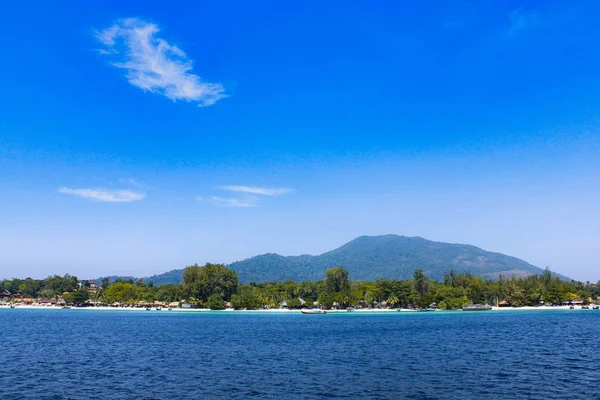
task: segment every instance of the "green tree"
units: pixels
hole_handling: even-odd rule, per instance
[[[331,308],[332,307],[334,302],[335,302],[334,294],[330,294],[326,292],[322,292],[317,300],[318,304],[323,306],[327,308]]]
[[[18,287],[18,291],[22,294],[23,297],[34,297],[32,298],[38,297],[41,287],[41,281],[32,279],[33,278],[28,278],[21,281]]]
[[[297,309],[301,307],[302,305],[302,304],[298,298],[292,298],[294,299],[287,300],[287,306],[291,309]]]
[[[74,292],[70,292],[63,294],[63,299],[66,303],[71,304],[82,304],[86,302],[89,298],[89,293],[87,289],[83,288],[79,290]]]
[[[219,295],[222,299],[229,300],[233,294],[237,292],[239,282],[237,273],[222,265],[218,264],[211,264],[209,263],[202,267],[195,265],[188,267],[184,270],[183,277],[186,289],[188,295],[205,301],[214,294]]]
[[[232,295],[231,299],[232,307],[236,309],[240,309],[244,308],[249,309],[260,309],[263,303],[257,289],[249,285],[240,285],[239,289],[237,294]]]
[[[552,281],[553,276],[551,271],[550,271],[548,267],[546,267],[543,272],[541,276],[541,278],[544,284],[545,289],[548,289]]]
[[[104,296],[106,300],[110,303],[119,302],[119,303],[132,304],[138,300],[138,292],[136,287],[132,283],[120,281],[115,283],[109,287],[104,291]]]
[[[331,268],[326,270],[325,291],[330,294],[340,292],[344,293],[348,293],[350,289],[349,281],[348,276],[348,271],[345,269],[340,267]]]
[[[200,280],[199,273],[200,267],[196,264],[194,264],[194,265],[186,267],[183,272],[183,281],[185,285],[190,285],[195,283],[199,281]]]
[[[211,295],[208,299],[207,303],[208,307],[212,310],[220,310],[224,309],[225,305],[225,303],[221,296],[216,293]]]
[[[424,272],[420,269],[415,269],[413,276],[414,289],[416,293],[416,300],[419,306],[424,307],[429,303],[428,295],[431,289],[431,285],[428,278]]]
[[[392,296],[386,300],[386,302],[391,308],[395,308],[395,306],[399,303],[399,299],[395,296]]]
[[[176,301],[180,301],[184,297],[183,293],[183,289],[181,285],[161,285],[158,287],[152,289],[156,291],[156,298],[161,301],[171,302]]]

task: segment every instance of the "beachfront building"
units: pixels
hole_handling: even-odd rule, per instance
[[[10,300],[12,297],[11,293],[9,291],[5,290],[4,290],[0,292],[0,304],[3,305],[7,305]]]
[[[83,288],[87,288],[92,290],[96,290],[100,287],[95,280],[78,280],[77,282],[79,289]]]
[[[562,305],[575,306],[580,306],[584,304],[584,302],[582,299],[578,298],[574,298],[566,301],[562,303]]]

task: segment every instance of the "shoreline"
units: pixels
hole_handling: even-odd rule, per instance
[[[232,309],[218,310],[213,310],[204,308],[194,309],[175,308],[170,310],[163,308],[159,310],[152,308],[148,310],[144,308],[134,307],[73,307],[66,310],[58,306],[48,306],[16,305],[13,309],[44,310],[87,311],[127,311],[150,312],[154,313],[158,312],[175,313],[232,313],[236,314],[243,313],[260,313],[283,314],[301,314],[301,309],[271,309],[249,310],[236,310]],[[591,309],[584,309],[580,306],[576,306],[573,310],[568,306],[525,306],[521,307],[494,307],[490,310],[476,312],[536,311],[599,311]],[[326,310],[328,314],[336,314],[359,313],[364,314],[399,313],[403,314],[410,313],[423,313],[416,310],[408,309],[356,309],[349,311],[344,309],[342,310]],[[431,314],[446,313],[464,311],[457,308],[457,310],[437,310],[433,312],[427,312]],[[0,309],[11,309],[9,306],[1,305]],[[466,311],[469,313],[477,313],[474,311]]]

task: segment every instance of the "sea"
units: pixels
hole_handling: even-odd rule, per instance
[[[187,313],[163,311],[119,311],[0,309],[0,399],[330,399],[600,399],[600,310],[395,313],[349,313],[318,315],[305,315],[293,313],[247,313],[219,312]]]

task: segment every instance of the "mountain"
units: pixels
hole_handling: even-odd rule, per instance
[[[153,282],[157,286],[164,284],[178,284],[182,282],[183,276],[183,269],[176,269],[164,273],[155,275],[148,277],[142,278],[146,283]],[[117,279],[130,280],[135,282],[138,278],[131,276],[109,276],[105,277],[101,277],[94,280],[98,283],[101,283],[103,279],[108,278],[111,282],[115,282]]]
[[[317,256],[306,255],[286,257],[275,254],[266,254],[233,263],[229,266],[238,272],[241,282],[283,281],[287,279],[298,281],[323,279],[326,269],[336,266],[345,267],[349,272],[350,278],[354,280],[399,279],[411,279],[415,268],[420,268],[433,280],[443,280],[444,273],[452,269],[460,273],[468,272],[487,279],[497,279],[500,274],[508,276],[525,276],[541,273],[543,270],[517,258],[498,253],[489,252],[474,246],[430,241],[419,237],[409,237],[393,235],[361,236],[336,249]]]
[[[486,279],[496,280],[501,275],[522,277],[543,272],[543,270],[517,258],[498,253],[486,251],[472,245],[456,244],[430,241],[419,237],[409,237],[393,235],[361,236],[334,250],[318,255],[283,256],[271,253],[257,256],[230,264],[230,268],[238,272],[241,282],[246,283],[253,281],[260,282],[293,280],[298,282],[307,280],[316,281],[324,278],[326,269],[336,266],[347,268],[351,280],[404,279],[411,279],[415,268],[420,268],[433,280],[443,280],[444,273],[452,269],[460,273],[468,272]],[[151,281],[158,285],[169,283],[175,284],[181,282],[183,269],[145,278],[146,282]]]
[[[144,279],[147,283],[151,281],[158,286],[164,284],[180,284],[183,280],[183,269],[175,269],[162,274],[155,275],[145,278]]]

